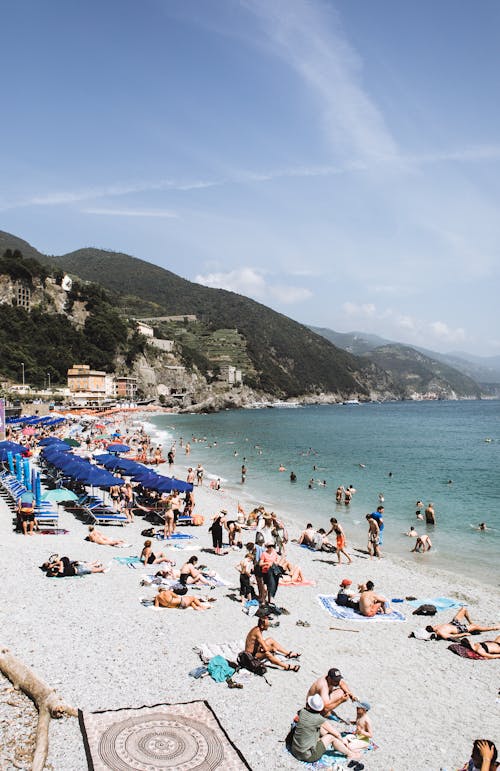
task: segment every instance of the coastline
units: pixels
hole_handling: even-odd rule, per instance
[[[499,705],[495,703],[500,661],[465,661],[448,652],[446,643],[408,639],[409,633],[427,622],[410,614],[413,608],[406,603],[398,604],[407,618],[405,623],[353,623],[333,619],[321,608],[315,596],[322,593],[334,594],[341,579],[348,576],[354,584],[372,578],[378,590],[389,598],[447,596],[470,604],[471,616],[481,623],[499,623],[500,592],[484,583],[438,568],[419,570],[415,564],[389,556],[377,562],[354,550],[352,566],[332,567],[330,555],[307,551],[292,543],[287,551],[292,562],[300,564],[307,578],[316,580],[316,587],[280,587],[276,602],[291,611],[271,633],[287,647],[303,651],[299,674],[269,670],[270,688],[261,678],[253,677],[241,691],[232,691],[208,678],[193,680],[187,673],[200,662],[192,648],[202,642],[221,642],[244,638],[252,623],[237,604],[226,597],[239,583],[235,568],[240,553],[217,557],[203,550],[211,543],[206,524],[220,508],[236,512],[237,499],[234,492],[195,488],[196,511],[206,516],[204,527],[185,530],[196,537],[197,551],[171,550],[177,563],[194,553],[229,581],[229,587],[214,590],[217,600],[210,611],[181,613],[142,607],[140,597],[154,596],[155,590],[139,586],[143,570],[132,570],[113,561],[110,572],[78,579],[47,580],[37,566],[54,551],[74,558],[110,560],[114,557],[140,553],[142,519],[125,528],[106,527],[106,534],[124,537],[133,547],[119,550],[84,542],[85,525],[61,509],[61,524],[71,531],[66,535],[25,538],[11,532],[10,513],[1,501],[0,578],[7,597],[1,608],[2,642],[74,705],[88,711],[207,698],[227,732],[253,769],[297,769],[303,767],[283,750],[283,740],[295,712],[302,706],[310,683],[332,666],[339,668],[355,694],[373,703],[371,713],[378,750],[362,757],[366,768],[375,771],[425,771],[459,767],[469,756],[473,738],[484,735],[498,742]],[[83,771],[87,766],[77,720],[52,721],[49,761],[56,771]],[[338,713],[352,719],[352,709],[343,706]],[[452,611],[437,614],[437,622],[447,621]],[[309,621],[309,629],[295,625],[298,619]],[[244,493],[252,498],[250,482]],[[189,464],[183,457],[177,469]]]

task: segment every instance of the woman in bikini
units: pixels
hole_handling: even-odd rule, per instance
[[[467,637],[462,641],[462,645],[468,647],[483,658],[496,659],[500,659],[500,635],[494,640],[483,641],[476,643],[472,643]]]
[[[212,582],[208,579],[204,577],[200,570],[195,567],[198,560],[197,556],[192,556],[181,568],[179,581],[184,587],[188,584],[197,584],[212,585]]]
[[[196,610],[203,610],[211,608],[201,601],[201,599],[188,595],[179,596],[170,590],[163,587],[159,587],[158,592],[154,600],[154,607],[186,609],[190,607]]]
[[[146,540],[140,556],[140,560],[146,565],[157,564],[163,562],[168,562],[170,561],[166,555],[162,551],[157,555],[153,552],[151,548],[152,544],[151,540]]]

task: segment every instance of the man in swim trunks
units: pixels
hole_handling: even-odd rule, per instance
[[[262,633],[269,628],[269,617],[260,617],[257,625],[251,629],[247,636],[245,644],[245,651],[260,660],[266,660],[275,665],[285,670],[290,670],[296,672],[300,670],[300,664],[283,663],[282,659],[274,654],[279,653],[284,655],[286,659],[298,659],[301,654],[288,651],[281,645],[271,638],[264,638]]]
[[[359,607],[359,611],[363,616],[372,617],[380,613],[384,614],[388,612],[391,613],[389,603],[385,597],[378,595],[374,592],[374,585],[372,581],[367,581],[365,587],[360,591]]]
[[[384,517],[384,506],[379,505],[376,510],[376,511],[371,514],[372,519],[373,519],[377,522],[379,529],[379,545],[383,544]]]
[[[186,609],[190,607],[196,610],[201,610],[210,609],[210,606],[205,604],[199,598],[189,595],[179,596],[170,590],[160,586],[157,594],[154,600],[154,607]]]
[[[436,524],[436,520],[434,508],[432,503],[429,503],[425,510],[425,518],[426,524],[434,525]]]
[[[380,539],[379,535],[380,533],[379,526],[377,521],[371,514],[367,514],[366,517],[369,526],[368,537],[368,552],[370,556],[370,560],[374,556],[380,559],[380,552],[379,545]]]
[[[432,547],[432,543],[430,537],[426,534],[421,534],[423,535],[417,536],[414,548],[410,551],[415,552],[424,552],[429,551]]]
[[[427,631],[436,633],[439,638],[446,640],[455,640],[472,633],[479,632],[495,631],[500,629],[500,625],[486,626],[488,627],[480,626],[472,622],[470,617],[466,608],[462,607],[458,611],[451,622],[434,626],[426,626]]]
[[[88,527],[89,533],[85,540],[101,545],[107,545],[116,547],[127,546],[124,540],[118,539],[113,539],[109,537],[94,528],[93,524]]]
[[[314,541],[316,533],[312,524],[308,523],[305,530],[301,534],[299,538],[298,543],[310,547],[314,547]]]
[[[323,714],[326,716],[337,708],[339,705],[348,700],[355,702],[357,698],[351,691],[342,676],[339,670],[335,668],[331,668],[326,675],[315,680],[308,690],[307,699],[317,693],[323,699],[324,705]]]

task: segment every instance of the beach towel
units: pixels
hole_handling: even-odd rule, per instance
[[[459,643],[453,643],[448,646],[448,650],[459,656],[463,658],[479,660],[488,660],[467,646]]]
[[[343,771],[348,768],[348,759],[343,755],[333,750],[329,750],[319,760],[312,763],[301,761],[295,758],[296,763],[302,766],[315,771],[324,771],[324,769],[330,769],[330,771]],[[367,742],[366,749],[361,750],[363,755],[368,752],[377,750],[380,747],[371,740]],[[285,752],[292,757],[294,757],[289,750],[285,746]],[[345,736],[345,731],[342,735]]]
[[[160,533],[156,533],[155,537],[156,539],[165,541],[188,540],[197,539],[197,537],[189,534],[181,533],[174,533],[171,535],[166,537]]]
[[[337,605],[334,595],[318,595],[317,598],[321,605],[329,614],[335,618],[352,621],[370,622],[393,621],[406,621],[405,616],[397,610],[384,614],[378,614],[372,617],[366,617],[351,608]]]
[[[227,661],[224,657],[218,655],[212,658],[208,663],[208,672],[212,679],[217,682],[224,682],[234,674],[236,670],[232,667],[230,667]]]
[[[113,560],[120,564],[128,566],[129,568],[136,569],[137,565],[144,566],[144,563],[136,556],[127,556],[121,557],[113,557]]]
[[[242,640],[230,641],[232,642],[203,644],[192,649],[199,655],[201,660],[206,664],[214,657],[219,655],[229,661],[236,661],[238,655],[244,648],[244,641]]]
[[[127,771],[132,768],[153,771],[165,771],[169,769],[209,769],[213,771],[243,771],[250,768],[241,753],[230,740],[207,701],[194,701],[181,704],[163,704],[98,712],[79,712],[79,722],[86,752],[88,767],[94,771]]]
[[[316,586],[316,581],[312,580],[294,581],[293,582],[289,581],[283,581],[283,579],[280,579],[279,584],[280,587],[291,586],[295,587],[300,586]]]
[[[462,607],[467,604],[459,601],[444,597],[437,597],[435,598],[426,598],[408,601],[410,605],[417,607],[424,604],[433,605],[438,612],[449,609]]]

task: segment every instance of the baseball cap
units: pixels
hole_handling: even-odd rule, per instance
[[[357,701],[353,703],[356,708],[361,708],[366,711],[369,711],[371,708],[371,704],[365,701]]]
[[[316,712],[321,712],[324,708],[324,703],[322,698],[319,694],[315,694],[307,698],[307,704],[310,708],[312,710]]]
[[[352,583],[352,581],[351,580],[346,578],[342,580],[340,585],[344,587],[350,586]]]
[[[339,681],[342,679],[342,675],[340,671],[336,668],[332,668],[328,670],[327,676],[328,678],[335,681]]]

